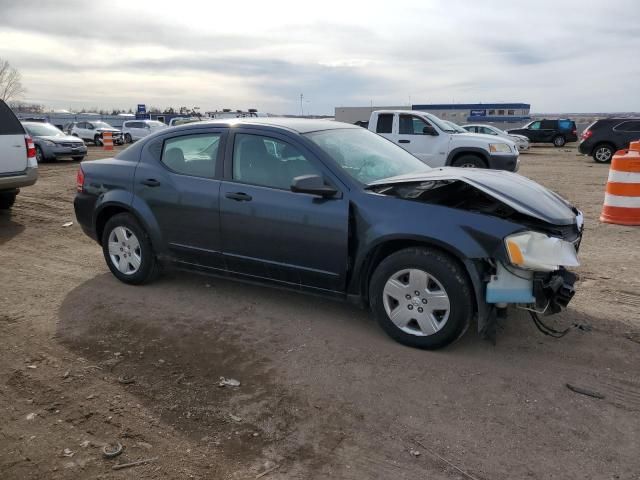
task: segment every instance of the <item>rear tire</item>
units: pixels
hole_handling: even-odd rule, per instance
[[[467,154],[461,156],[455,160],[451,165],[455,167],[466,168],[487,168],[487,165],[484,160],[475,155]]]
[[[11,208],[14,204],[16,199],[17,193],[0,193],[0,210],[7,210]]]
[[[557,135],[557,136],[553,138],[553,142],[554,146],[558,148],[562,147],[566,144],[566,140],[564,136],[560,135]]]
[[[595,162],[600,163],[606,163],[610,162],[615,152],[614,147],[608,144],[600,144],[595,147],[593,151],[592,156]]]
[[[429,248],[407,248],[391,254],[380,263],[371,277],[369,299],[372,311],[378,323],[387,334],[401,344],[422,349],[437,349],[452,343],[464,333],[474,315],[472,290],[464,269],[450,256],[438,250]]]
[[[125,283],[138,285],[151,282],[156,278],[159,272],[159,264],[147,233],[134,216],[128,213],[120,213],[110,218],[104,228],[102,239],[103,254],[109,268],[115,277]]]

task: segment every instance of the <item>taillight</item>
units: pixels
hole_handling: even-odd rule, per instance
[[[36,156],[36,152],[35,145],[32,139],[29,135],[25,135],[25,144],[27,151],[27,158],[35,158]]]
[[[589,130],[586,130],[582,133],[581,138],[582,140],[586,140],[592,136],[593,134],[593,132]]]
[[[77,189],[78,193],[83,191],[85,177],[84,179],[84,173],[81,166],[80,168],[79,166],[76,177]]]
[[[572,131],[572,134],[575,135],[577,134],[577,130],[575,127]]]

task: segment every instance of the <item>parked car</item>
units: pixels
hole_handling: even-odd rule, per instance
[[[582,134],[579,149],[580,153],[591,155],[596,162],[603,163],[609,162],[616,151],[628,148],[630,142],[640,140],[640,118],[609,118],[596,121],[587,127]]]
[[[21,122],[28,133],[32,138],[35,145],[37,162],[54,161],[60,158],[70,157],[74,160],[79,161],[85,158],[87,151],[87,147],[81,139],[64,133],[49,123]]]
[[[72,128],[71,135],[78,137],[85,141],[93,142],[97,146],[103,146],[103,132],[111,132],[114,144],[119,145],[123,144],[124,140],[121,131],[102,121],[78,121]]]
[[[174,127],[172,126],[177,126],[189,123],[192,123],[201,121],[202,119],[198,117],[173,117],[169,122],[169,126]]]
[[[528,138],[531,143],[551,143],[556,147],[562,147],[568,142],[574,142],[578,140],[575,122],[569,119],[544,119],[533,121],[521,128],[506,130],[509,135],[523,135]]]
[[[193,123],[156,132],[117,154],[114,158],[82,163],[77,175],[76,216],[84,232],[101,245],[106,264],[116,278],[131,285],[151,282],[163,264],[351,300],[370,309],[384,330],[399,342],[421,348],[439,348],[457,339],[475,317],[481,330],[492,324],[496,309],[514,303],[550,313],[559,312],[572,298],[575,278],[565,267],[578,265],[577,252],[582,234],[582,214],[565,200],[533,181],[512,173],[477,169],[431,168],[395,144],[358,126],[323,120],[252,118]]]
[[[484,135],[475,135],[467,132],[459,133],[461,129],[458,125],[451,126],[432,114],[420,111],[391,110],[372,111],[368,125],[368,129],[397,144],[417,157],[431,167],[448,166],[486,168],[515,171],[519,168],[518,150],[511,140]]]
[[[461,127],[471,133],[475,133],[487,135],[492,135],[508,139],[514,142],[520,153],[521,152],[528,151],[530,147],[528,138],[524,135],[510,134],[492,125],[478,124],[468,124]]]
[[[70,122],[63,125],[62,131],[67,134],[71,136],[73,128],[78,122],[73,121],[75,122]]]
[[[122,131],[125,143],[131,143],[140,139],[160,129],[167,128],[167,125],[159,121],[147,120],[131,120],[123,122]]]
[[[0,209],[4,210],[12,207],[21,188],[32,185],[37,181],[38,171],[35,146],[32,139],[25,131],[21,123],[4,101],[0,100]]]

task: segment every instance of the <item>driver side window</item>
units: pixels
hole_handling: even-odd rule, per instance
[[[533,130],[539,130],[541,122],[539,121],[535,121],[529,125],[528,129]]]
[[[428,126],[427,122],[418,117],[411,115],[401,114],[399,118],[399,134],[410,135],[424,135],[423,131],[424,127]]]
[[[271,137],[249,134],[235,134],[233,157],[233,179],[239,182],[285,190],[289,190],[295,177],[306,175],[322,175],[311,163],[298,148],[286,142]]]

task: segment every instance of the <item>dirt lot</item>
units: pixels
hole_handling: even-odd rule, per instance
[[[39,183],[22,191],[11,214],[0,213],[0,429],[0,479],[136,478],[289,479],[640,479],[640,229],[598,223],[608,167],[576,155],[575,149],[538,148],[522,156],[522,172],[575,202],[587,215],[577,296],[568,310],[550,323],[558,328],[574,324],[593,327],[590,331],[576,329],[560,340],[542,336],[522,312],[515,311],[501,324],[496,347],[480,339],[472,329],[454,346],[434,353],[409,349],[391,341],[363,312],[350,306],[313,297],[188,274],[169,274],[148,287],[123,286],[108,271],[98,246],[82,234],[78,226],[62,227],[73,218],[76,163],[42,164]],[[103,459],[102,446],[120,442],[125,451],[116,459]],[[602,393],[602,399],[577,394],[565,387],[567,382]],[[113,471],[113,464],[155,457],[149,464]],[[240,387],[218,387],[221,376],[240,380]],[[103,153],[90,147],[92,159]]]

